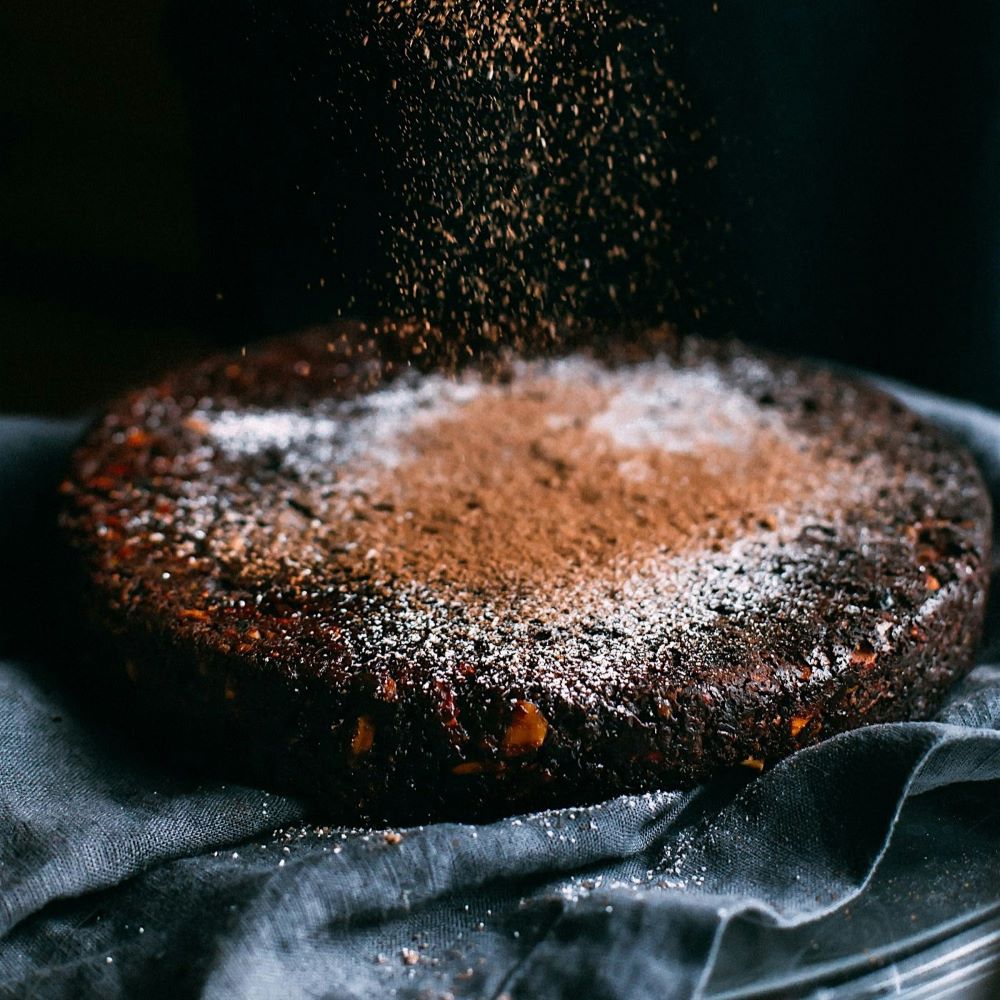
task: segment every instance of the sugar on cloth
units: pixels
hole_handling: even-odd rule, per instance
[[[325,826],[298,800],[173,772],[124,741],[67,693],[61,675],[74,669],[71,645],[49,643],[45,624],[59,621],[52,522],[52,493],[80,424],[8,417],[0,425],[0,997],[495,998],[738,996],[762,988],[794,993],[852,978],[1000,916],[1000,666],[1000,618],[992,611],[980,665],[955,691],[935,722],[872,726],[805,749],[758,777],[732,774],[689,792],[663,792],[481,825],[445,824],[390,831],[358,831]],[[977,455],[996,498],[1000,493],[1000,415],[895,386],[906,401],[946,426]]]

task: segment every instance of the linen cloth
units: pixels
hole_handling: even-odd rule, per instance
[[[7,418],[0,425],[0,997],[411,998],[605,998],[737,996],[764,989],[795,995],[823,985],[828,989],[1000,916],[1000,666],[1000,620],[992,609],[980,663],[933,722],[871,726],[804,750],[757,777],[731,774],[688,792],[664,792],[481,825],[447,823],[391,832],[328,828],[295,799],[173,772],[124,740],[68,694],[62,677],[74,668],[72,646],[49,642],[49,626],[60,618],[54,574],[53,492],[81,423]],[[945,426],[974,451],[996,498],[1000,491],[1000,415],[896,386],[903,399]]]

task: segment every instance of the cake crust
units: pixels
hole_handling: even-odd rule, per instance
[[[328,816],[346,822],[416,822],[442,818],[477,819],[664,787],[686,787],[729,767],[756,770],[828,735],[868,723],[928,717],[972,659],[984,617],[991,532],[988,495],[972,459],[940,432],[875,387],[744,347],[650,331],[626,344],[602,340],[558,358],[498,361],[448,377],[402,365],[379,331],[347,323],[266,344],[245,356],[214,359],[119,400],[87,434],[65,482],[62,521],[80,575],[101,684],[121,687],[144,723],[173,748],[227,773],[315,799]]]

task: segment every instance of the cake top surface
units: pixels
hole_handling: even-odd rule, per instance
[[[158,616],[192,639],[272,669],[340,685],[363,673],[379,685],[479,685],[504,694],[587,707],[599,700],[628,712],[632,694],[651,685],[782,683],[786,674],[821,682],[846,664],[891,649],[982,556],[989,504],[970,459],[891,398],[860,383],[730,344],[713,344],[656,333],[639,346],[581,351],[554,359],[519,360],[451,376],[398,367],[354,326],[272,343],[246,358],[220,360],[175,376],[116,405],[81,448],[70,484],[76,528],[96,577],[123,614]]]

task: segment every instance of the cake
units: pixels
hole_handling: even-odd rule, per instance
[[[492,359],[448,375],[407,364],[386,331],[347,323],[286,338],[173,374],[114,403],[84,437],[63,487],[62,519],[90,632],[89,684],[118,698],[155,744],[220,773],[308,797],[332,821],[365,823],[475,820],[654,789],[688,787],[722,771],[751,775],[802,747],[863,724],[930,717],[949,685],[969,667],[983,623],[991,533],[989,499],[971,456],[887,394],[853,378],[728,342],[680,338],[661,328],[625,343],[604,337],[555,357]]]

